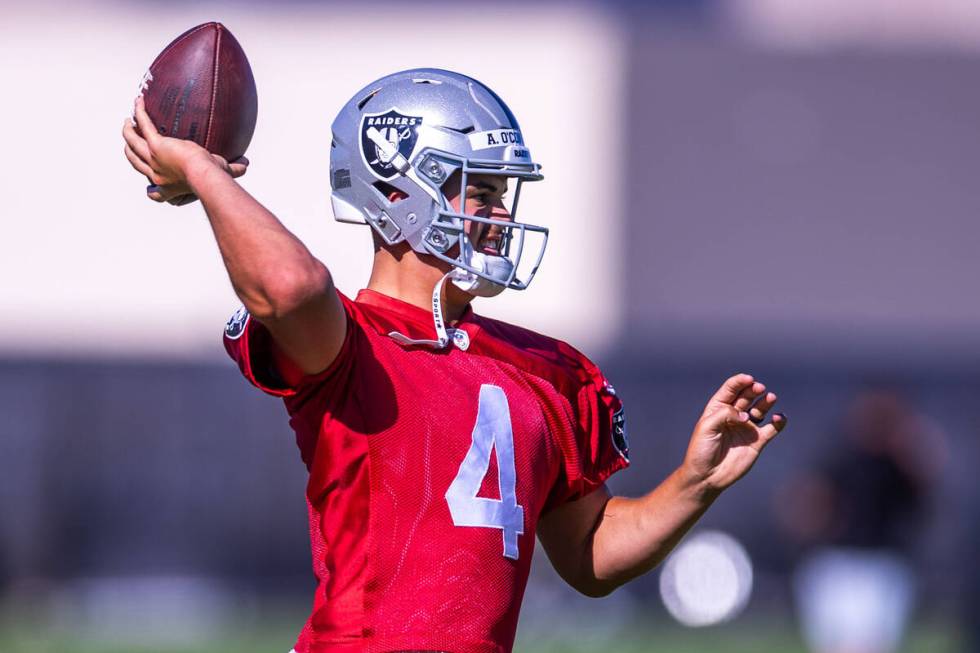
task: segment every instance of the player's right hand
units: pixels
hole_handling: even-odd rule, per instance
[[[166,137],[158,133],[145,110],[142,97],[137,97],[134,109],[135,122],[127,118],[123,125],[124,152],[131,165],[148,179],[147,197],[155,201],[181,205],[193,201],[196,197],[188,182],[188,175],[192,170],[207,166],[213,166],[221,169],[234,178],[244,175],[249,161],[243,157],[230,163],[220,156],[209,152],[192,141]]]

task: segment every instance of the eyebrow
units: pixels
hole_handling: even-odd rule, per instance
[[[478,182],[469,183],[467,188],[473,188],[479,190],[487,190],[493,192],[497,192],[506,191],[506,185],[502,188],[496,186],[488,182],[484,181],[476,181]]]

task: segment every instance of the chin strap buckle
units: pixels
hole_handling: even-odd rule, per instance
[[[443,317],[442,302],[442,293],[446,280],[454,273],[450,271],[441,278],[434,288],[432,296],[432,309],[433,319],[437,340],[425,339],[413,339],[397,331],[392,331],[388,335],[400,344],[408,346],[428,346],[437,349],[443,349],[452,341],[456,347],[463,351],[469,349],[470,341],[467,332],[461,329],[446,327]]]

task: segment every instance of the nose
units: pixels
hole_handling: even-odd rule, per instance
[[[514,222],[512,216],[507,206],[501,201],[496,201],[490,208],[489,217],[493,219],[510,222]]]

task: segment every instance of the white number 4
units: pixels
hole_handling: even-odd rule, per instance
[[[455,477],[445,495],[454,524],[458,526],[497,528],[503,531],[503,556],[518,560],[518,536],[523,534],[524,510],[516,501],[516,479],[513,435],[508,402],[504,391],[498,386],[483,384],[480,390],[477,420],[472,433],[472,443]],[[477,496],[489,468],[492,449],[496,452],[500,500]]]

